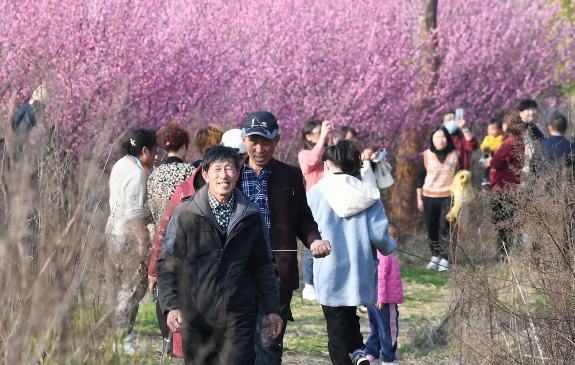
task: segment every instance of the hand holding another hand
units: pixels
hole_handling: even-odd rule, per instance
[[[311,244],[310,249],[311,253],[314,258],[321,258],[325,257],[329,255],[331,251],[331,246],[329,242],[324,240],[316,240]]]

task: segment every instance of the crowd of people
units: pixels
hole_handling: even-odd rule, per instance
[[[385,151],[362,145],[362,138],[352,126],[337,126],[332,121],[313,119],[304,123],[301,130],[302,147],[298,154],[299,168],[273,158],[281,137],[280,124],[272,113],[261,111],[248,114],[240,129],[225,130],[217,125],[208,125],[192,134],[175,120],[157,130],[139,128],[128,132],[121,145],[124,155],[114,165],[109,178],[109,215],[106,230],[108,244],[107,277],[110,305],[114,307],[116,332],[124,336],[120,348],[129,355],[139,350],[134,330],[139,304],[148,290],[155,297],[158,324],[164,339],[164,351],[183,358],[190,364],[281,364],[286,325],[293,320],[290,301],[299,285],[298,240],[306,247],[303,265],[304,286],[302,297],[320,303],[327,323],[328,349],[333,364],[394,364],[399,330],[399,305],[404,302],[400,268],[392,253],[398,245],[400,228],[388,220],[379,193],[394,184]],[[565,137],[569,127],[566,116],[556,113],[549,118],[548,138],[538,126],[538,105],[533,99],[520,100],[515,111],[487,122],[486,135],[480,145],[459,110],[444,112],[437,126],[429,131],[428,148],[422,152],[417,173],[417,207],[423,214],[431,257],[426,269],[448,271],[457,246],[459,219],[453,219],[455,177],[479,164],[483,188],[489,191],[491,216],[498,234],[498,260],[505,260],[513,244],[512,220],[518,205],[511,192],[526,182],[526,176],[539,174],[542,161],[573,168],[575,146]],[[12,117],[13,138],[19,146],[41,120],[48,95],[42,85]],[[371,332],[364,344],[357,310],[368,315]],[[193,162],[185,161],[192,154],[203,156]],[[480,149],[482,158],[475,160],[471,153]]]
[[[431,258],[426,268],[432,270],[447,271],[457,243],[457,226],[446,218],[453,204],[452,186],[457,171],[471,169],[473,162],[469,154],[480,148],[484,156],[477,161],[484,170],[482,186],[491,193],[492,220],[498,231],[498,260],[505,260],[513,243],[511,228],[504,223],[512,218],[517,206],[513,200],[511,191],[525,182],[525,177],[536,172],[535,160],[539,157],[539,163],[558,162],[560,166],[572,167],[574,159],[574,145],[565,138],[568,127],[567,117],[555,112],[550,119],[548,139],[537,125],[538,113],[538,106],[536,101],[529,99],[519,101],[516,112],[508,112],[502,120],[493,119],[488,122],[487,133],[480,146],[467,126],[467,122],[462,117],[456,118],[456,111],[449,111],[443,115],[442,123],[430,132],[429,148],[423,152],[417,176],[417,207],[424,215]]]
[[[364,160],[369,162],[373,153],[361,153],[355,142],[343,139],[334,143],[332,122],[319,122],[303,135],[309,143],[300,157],[303,170],[276,160],[273,155],[281,137],[276,116],[264,111],[249,114],[240,129],[225,132],[219,127],[210,125],[196,132],[193,139],[179,123],[171,122],[156,132],[144,128],[128,132],[122,145],[125,155],[113,167],[110,178],[110,215],[107,227],[111,265],[109,282],[115,307],[117,331],[127,334],[121,348],[130,355],[138,350],[133,329],[139,303],[148,289],[157,296],[158,322],[164,338],[172,338],[170,350],[190,364],[280,364],[282,360],[283,339],[288,321],[293,320],[290,305],[294,290],[299,287],[298,240],[308,249],[312,259],[314,292],[323,308],[328,325],[330,357],[335,364],[369,364],[355,311],[357,306],[374,304],[377,300],[377,262],[373,252],[389,255],[397,246],[389,234],[389,225],[377,188],[361,181],[361,171]],[[185,162],[190,144],[203,154],[203,158],[190,165]],[[164,163],[150,172],[160,149],[166,157]],[[343,201],[334,186],[350,191]],[[358,136],[352,129],[350,139]]]
[[[272,113],[261,111],[248,114],[240,128],[227,131],[213,124],[199,130],[193,136],[180,124],[172,121],[158,131],[138,129],[128,132],[122,145],[125,155],[114,165],[110,177],[110,215],[106,229],[110,259],[109,284],[114,303],[117,331],[126,334],[121,348],[132,355],[137,349],[133,328],[139,305],[147,289],[157,297],[156,311],[166,350],[185,359],[186,364],[281,364],[285,331],[289,321],[293,321],[291,303],[294,292],[299,287],[298,240],[305,246],[303,298],[320,303],[327,323],[329,355],[333,364],[395,364],[399,323],[398,305],[404,302],[400,268],[392,254],[399,240],[399,227],[387,218],[379,193],[394,183],[384,151],[360,147],[359,134],[350,125],[337,128],[333,122],[311,119],[301,129],[302,148],[298,155],[299,168],[273,158],[281,136],[279,123]],[[453,179],[458,171],[470,169],[473,163],[482,163],[484,184],[499,197],[490,204],[495,224],[510,219],[514,213],[508,190],[519,184],[538,146],[550,160],[571,159],[573,145],[563,137],[569,124],[563,115],[553,116],[547,140],[537,126],[537,104],[532,100],[523,100],[515,112],[490,121],[481,147],[460,112],[448,111],[429,135],[429,147],[422,152],[417,178],[417,206],[424,216],[431,256],[427,269],[447,272],[457,235],[456,221],[446,219],[453,205]],[[364,344],[357,312],[359,306],[367,312],[372,333]],[[510,228],[498,229],[500,255],[512,245]],[[192,163],[185,162],[191,146],[204,157]],[[480,148],[484,155],[479,162],[472,160],[471,153]],[[150,171],[159,158],[163,163]]]

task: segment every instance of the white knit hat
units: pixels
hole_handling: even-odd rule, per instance
[[[242,132],[240,129],[232,129],[225,132],[222,137],[221,144],[224,146],[233,148],[238,150],[239,154],[243,154],[247,152],[247,149],[243,141],[241,136]]]

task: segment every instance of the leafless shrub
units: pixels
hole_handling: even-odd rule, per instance
[[[86,122],[102,124],[102,133],[89,152],[90,159],[70,151],[63,142],[65,137],[59,129],[58,106],[52,105],[44,116],[44,120],[31,130],[21,145],[13,137],[8,121],[15,108],[13,104],[0,112],[3,123],[0,135],[6,136],[6,147],[0,155],[0,278],[0,359],[7,364],[63,363],[68,364],[101,363],[125,363],[130,361],[121,357],[113,348],[114,334],[109,318],[111,313],[107,304],[106,285],[104,278],[105,244],[104,228],[107,217],[107,169],[110,147],[117,137],[111,134],[111,121],[122,106],[121,99],[110,113]]]
[[[575,257],[574,253],[575,235],[575,189],[572,166],[566,167],[565,162],[551,163],[537,151],[531,165],[531,172],[524,175],[523,185],[505,195],[481,191],[470,207],[469,222],[460,229],[456,247],[457,261],[451,273],[455,293],[454,299],[458,307],[450,326],[450,344],[459,348],[461,364],[571,364],[575,358]],[[506,220],[492,221],[492,206],[498,202],[512,208],[513,215]],[[499,252],[497,229],[508,230],[511,234]]]

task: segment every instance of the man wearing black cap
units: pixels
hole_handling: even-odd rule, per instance
[[[237,185],[240,190],[259,206],[269,234],[269,243],[268,252],[274,264],[274,270],[277,278],[280,297],[280,315],[285,325],[289,320],[293,320],[290,307],[293,291],[299,287],[299,274],[297,258],[297,236],[317,259],[329,255],[331,248],[330,243],[321,239],[317,226],[307,202],[302,173],[299,168],[283,163],[273,158],[274,151],[280,139],[279,128],[276,117],[267,111],[251,112],[245,120],[242,129],[242,136],[249,156],[242,169]],[[256,335],[256,365],[272,365],[281,364],[283,341],[285,326],[281,335],[276,340],[267,335],[269,324],[260,305]]]

